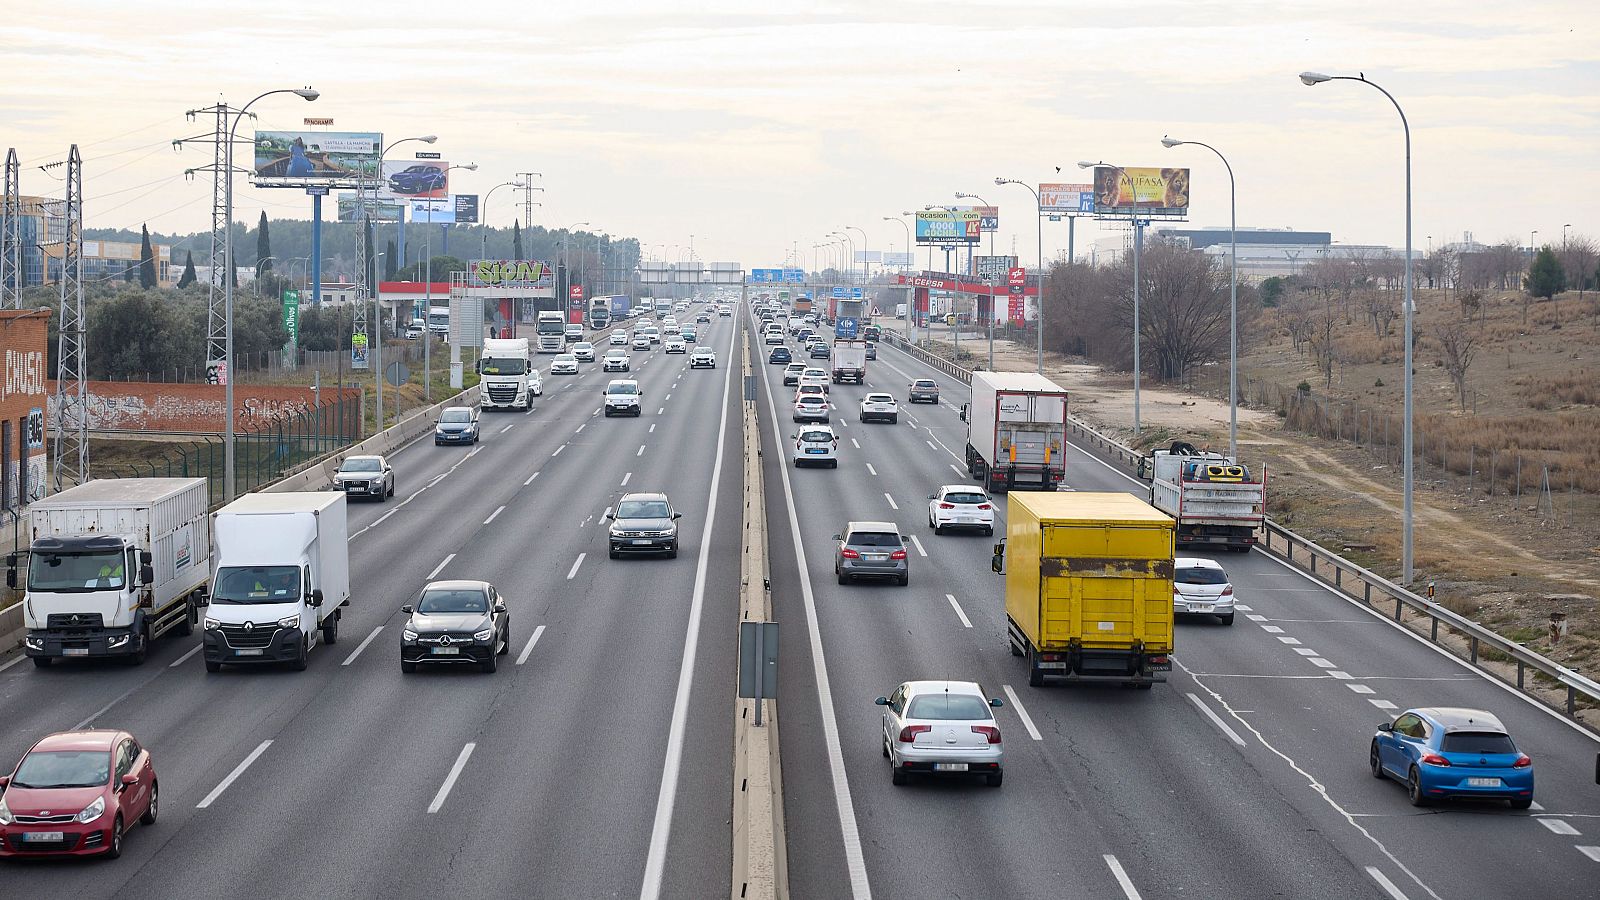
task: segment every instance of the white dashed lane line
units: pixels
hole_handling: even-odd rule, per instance
[[[946,594],[946,598],[965,628],[972,628],[972,623],[959,604],[953,594]]]
[[[1581,832],[1565,820],[1546,817],[1536,817],[1537,821],[1554,834],[1566,836],[1579,836]]]
[[[619,486],[625,487],[629,482],[633,473],[630,471],[625,474]]]
[[[877,476],[878,474],[876,470],[871,463],[867,463],[866,467],[870,475]]]
[[[432,580],[454,559],[456,554],[452,553],[445,557],[427,577],[425,580]]]
[[[1368,695],[1373,694],[1374,690],[1366,685],[1353,683],[1347,683],[1345,686],[1357,694]]]
[[[1121,864],[1113,854],[1104,854],[1103,858],[1113,875],[1127,900],[1142,900],[1142,897]]]
[[[1186,691],[1185,696],[1211,723],[1238,746],[1243,747],[1246,743],[1241,736],[1208,706],[1194,693]]]
[[[645,451],[646,444],[641,444],[636,453],[636,457],[642,456]]]
[[[851,438],[853,446],[857,449],[861,449],[861,445],[859,443],[855,438]]]
[[[580,553],[573,564],[566,577],[568,581],[574,578],[586,556],[586,553]]]
[[[253,764],[272,744],[273,740],[269,739],[264,741],[259,745],[209,793],[198,803],[196,808],[201,809],[207,808]]]
[[[467,762],[475,748],[475,743],[468,742],[464,746],[442,785],[427,809],[428,814],[436,813],[441,809],[451,790],[464,769]]]
[[[557,448],[552,454],[552,458],[559,455],[565,448],[565,443]]]
[[[546,626],[540,625],[534,631],[524,648],[518,656],[516,660],[516,665],[523,665],[527,660],[545,630]]]
[[[516,426],[517,423],[513,422],[500,429],[500,433],[504,433],[507,432]]]
[[[1042,742],[1042,736],[1021,703],[1014,689],[1009,685],[1003,685],[1003,690],[1017,715],[1022,722],[1031,739]]]
[[[1298,645],[1301,643],[1298,639],[1291,637],[1279,636],[1277,639],[1281,642],[1287,645]]]
[[[1389,701],[1381,699],[1369,699],[1368,702],[1377,708],[1387,711],[1391,711],[1397,709],[1396,705]]]
[[[1284,629],[1282,627],[1270,625],[1262,625],[1261,627],[1265,632],[1275,634],[1280,634],[1284,633]]]
[[[506,509],[505,505],[501,505],[484,520],[483,524],[486,525],[490,524]]]
[[[889,493],[885,492],[884,495],[892,509],[898,510],[899,508],[893,497]]]
[[[536,471],[525,480],[524,485],[525,486],[531,485],[534,480],[538,477],[540,473]]]
[[[926,558],[928,555],[918,537],[913,534],[910,538],[919,555]]]
[[[379,625],[357,646],[341,664],[341,666],[350,666],[357,658],[373,641],[383,630],[384,626]]]

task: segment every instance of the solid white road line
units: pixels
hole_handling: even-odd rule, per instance
[[[580,553],[573,564],[566,577],[568,581],[574,578],[587,554],[585,553]]]
[[[427,577],[425,580],[432,580],[455,558],[455,554],[451,553],[442,561],[436,567]]]
[[[169,669],[178,667],[191,658],[203,648],[203,645],[197,645],[185,653],[169,665]],[[1,671],[20,660],[15,660],[3,666],[0,666]]]
[[[926,558],[928,555],[917,535],[913,534],[910,538],[916,550],[922,557]]]
[[[503,512],[506,507],[505,505],[501,505],[488,517],[484,520],[483,524],[488,525]]]
[[[972,628],[972,623],[959,604],[953,594],[946,594],[946,598],[954,610],[964,627],[968,628]]]
[[[657,900],[660,895],[684,748],[688,714],[705,598],[710,548],[725,453],[728,412],[735,367],[730,364],[724,385],[719,418],[717,442],[695,576],[662,773],[640,894],[641,900]],[[730,330],[728,358],[732,359],[739,331],[737,326]]]
[[[504,433],[515,427],[517,423],[513,422],[500,429],[500,433]]]
[[[1113,854],[1104,854],[1103,858],[1122,890],[1127,900],[1141,900],[1141,896],[1123,867]]]
[[[898,510],[899,508],[893,498],[889,493],[885,492],[884,495],[892,509]]]
[[[375,527],[395,514],[399,510],[398,509],[393,509],[385,513],[372,523],[369,527]]]
[[[0,665],[0,673],[1,673],[19,664],[25,659],[28,658],[24,655],[20,655]]]
[[[203,809],[207,808],[230,786],[247,770],[250,765],[272,745],[273,740],[269,739],[264,741],[243,760],[232,772],[198,803],[196,808]]]
[[[878,474],[876,470],[871,463],[867,463],[866,466],[868,470],[870,475],[875,476]]]
[[[516,659],[516,665],[523,665],[529,657],[546,628],[545,624],[536,627],[525,646]]]
[[[384,628],[384,625],[379,625],[357,646],[341,664],[341,666],[350,666],[364,650],[368,647]]]
[[[1394,900],[1408,900],[1405,894],[1379,869],[1373,866],[1366,866],[1366,871],[1381,888]]]
[[[442,807],[449,794],[475,748],[475,743],[469,741],[464,746],[447,776],[440,788],[427,808],[428,814],[437,813]]]
[[[1003,690],[1031,738],[1036,741],[1042,741],[1042,736],[1023,706],[1013,688],[1009,685],[1003,685]]]
[[[1552,818],[1538,817],[1536,820],[1554,834],[1568,836],[1576,836],[1582,833],[1565,820]]]
[[[538,477],[540,473],[536,471],[525,480],[524,485],[525,486],[531,485],[534,480]]]
[[[619,486],[625,487],[629,482],[633,473],[630,471],[625,474]]]
[[[1246,743],[1239,734],[1226,723],[1195,694],[1191,692],[1185,692],[1185,696],[1221,731],[1237,745],[1243,747]]]

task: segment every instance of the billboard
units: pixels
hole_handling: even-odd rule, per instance
[[[445,199],[449,198],[448,185],[448,163],[444,161],[426,161],[384,160],[382,168],[382,181],[378,188],[378,196],[388,199],[403,197],[425,199]]]
[[[382,138],[380,133],[354,132],[308,132],[256,131],[255,136],[253,179],[257,186],[302,186],[309,183],[336,183],[342,186],[354,186],[360,180],[371,180],[376,173]]]
[[[456,224],[456,206],[452,198],[442,199],[412,199],[408,201],[410,209],[410,220],[415,223],[436,224]]]
[[[554,286],[554,271],[547,263],[527,260],[471,260],[468,269],[468,284],[477,287],[489,286],[502,287],[549,288]]]
[[[456,224],[476,224],[479,220],[479,195],[467,194],[451,195],[454,201],[454,220]]]
[[[977,243],[980,235],[980,217],[975,211],[967,210],[948,211],[944,210],[917,211],[915,222],[915,236],[917,244]]]
[[[398,202],[372,199],[369,195],[364,205],[375,224],[398,223],[404,211],[402,204]],[[343,223],[359,223],[361,219],[362,198],[357,193],[342,193],[337,196],[337,221]]]
[[[979,228],[981,232],[993,232],[998,231],[998,208],[990,206],[957,206],[957,210],[975,212],[979,217]]]
[[[1042,183],[1038,185],[1039,207],[1041,213],[1060,215],[1070,215],[1094,212],[1094,189],[1092,184],[1064,183]]]
[[[972,275],[982,280],[991,280],[995,283],[999,283],[1003,278],[1008,270],[1016,266],[1016,256],[983,256],[975,255],[972,259]]]
[[[1098,214],[1130,213],[1136,210],[1156,215],[1182,216],[1187,214],[1190,189],[1190,170],[1186,168],[1117,167],[1097,166],[1094,170],[1094,211]]]
[[[882,264],[887,267],[908,267],[913,265],[913,254],[906,252],[886,252],[883,253]]]

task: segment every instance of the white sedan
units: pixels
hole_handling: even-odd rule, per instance
[[[644,334],[638,334],[632,340],[632,349],[636,351],[648,351],[652,349],[652,344],[650,338]]]
[[[610,346],[627,346],[629,342],[628,333],[624,330],[617,330],[610,335],[609,342]]]
[[[692,369],[702,367],[716,369],[716,356],[714,350],[708,347],[698,347],[690,354],[688,366]]]
[[[578,358],[573,354],[558,354],[551,362],[549,371],[551,375],[566,374],[576,375],[579,371]]]
[[[942,534],[947,529],[956,528],[977,529],[988,535],[992,535],[994,528],[994,506],[990,498],[983,490],[969,485],[953,484],[943,486],[929,496],[928,523],[936,534]]]
[[[796,467],[815,464],[837,469],[837,437],[829,425],[807,425],[794,436],[795,445],[792,454],[792,461]]]
[[[992,710],[1003,705],[1000,699],[986,699],[982,687],[974,682],[940,681],[914,681],[901,684],[890,696],[877,698],[876,703],[883,708],[880,739],[883,755],[889,759],[893,785],[906,785],[913,773],[931,775],[984,776],[989,787],[1001,787],[1003,779],[1003,749],[1001,733]]]

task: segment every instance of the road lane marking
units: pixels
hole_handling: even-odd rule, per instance
[[[371,524],[368,528],[375,527],[399,511],[397,507],[396,509],[392,509],[381,516]]]
[[[1392,711],[1398,708],[1396,705],[1389,701],[1381,699],[1369,699],[1368,702],[1378,708],[1387,711]]]
[[[501,505],[488,517],[484,520],[483,524],[487,525],[493,522],[506,507],[505,505]]]
[[[878,475],[877,471],[871,463],[867,463],[866,467],[870,475],[874,476]]]
[[[1122,890],[1127,900],[1141,900],[1141,896],[1117,858],[1111,854],[1104,854],[1103,858]]]
[[[633,473],[630,471],[625,474],[619,486],[625,487],[631,479]]]
[[[585,553],[580,553],[573,564],[566,577],[568,581],[574,578],[587,554]]]
[[[964,476],[968,475],[968,473],[959,468],[955,463],[950,464],[950,468],[955,471],[959,475]]]
[[[936,450],[938,449],[931,440],[925,440],[925,444],[928,446],[930,450]]]
[[[1406,896],[1381,870],[1373,866],[1368,866],[1364,869],[1374,881],[1394,900],[1409,900]]]
[[[427,577],[425,580],[432,580],[454,559],[456,554],[452,553],[446,556]]]
[[[1292,648],[1297,654],[1308,657],[1317,656],[1321,656],[1318,652],[1310,648],[1299,647]]]
[[[500,429],[500,433],[504,433],[515,427],[517,423],[513,422]]]
[[[384,625],[379,625],[357,646],[341,664],[341,666],[350,666],[357,658],[377,637],[384,629]]]
[[[645,444],[641,444],[636,453],[636,457],[640,456],[644,453],[646,445]]]
[[[1284,629],[1282,627],[1270,625],[1262,625],[1261,627],[1266,633],[1280,634],[1284,633]]]
[[[1357,694],[1368,695],[1375,693],[1374,689],[1366,685],[1353,683],[1347,683],[1345,686]]]
[[[588,423],[583,423],[576,429],[575,434],[581,433],[586,428]]]
[[[840,423],[841,427],[849,427],[848,422],[843,419],[840,419]],[[835,409],[837,407],[829,407]]]
[[[264,741],[257,747],[220,783],[198,803],[196,808],[201,809],[207,808],[229,787],[272,745],[273,740],[269,739]]]
[[[1042,741],[1042,736],[1025,709],[1013,688],[1009,685],[1003,685],[1003,690],[1029,735],[1034,741]]]
[[[1579,845],[1576,849],[1591,860],[1596,862],[1600,862],[1600,847],[1594,846],[1583,846]]]
[[[1536,817],[1536,820],[1554,834],[1566,836],[1579,836],[1581,832],[1565,820],[1542,817]]]
[[[464,459],[469,459],[476,455],[482,451],[483,447],[480,446],[473,449]],[[455,467],[452,467],[452,472]]]
[[[1245,616],[1250,620],[1258,623],[1268,621],[1267,617],[1259,614],[1254,614],[1252,613]],[[1236,609],[1240,609],[1239,608],[1236,604]]]
[[[0,664],[0,673],[2,673],[10,668],[19,664],[25,659],[29,658],[24,655],[20,655],[3,664]]]
[[[1211,722],[1238,746],[1243,747],[1247,744],[1240,735],[1225,722],[1193,692],[1185,692],[1185,695]]]
[[[1301,643],[1297,638],[1280,636],[1277,639],[1286,645],[1294,646]]]
[[[547,627],[539,624],[533,632],[525,646],[516,659],[516,665],[523,665],[527,660]]]
[[[191,658],[203,648],[203,645],[197,645],[185,653],[169,665],[169,669],[178,667]],[[5,666],[0,666],[1,671],[21,660],[15,660]]]
[[[1243,612],[1248,612],[1252,611],[1252,607],[1241,603],[1236,603],[1235,606],[1236,610]]]
[[[652,423],[649,428],[647,433],[653,433],[656,428],[657,423]]]
[[[884,495],[887,501],[892,509],[898,510],[899,508],[893,498],[889,493],[885,492]]]
[[[1337,670],[1328,670],[1325,674],[1332,678],[1343,680],[1349,680],[1354,677],[1345,672]]]
[[[928,555],[920,541],[917,535],[912,534],[910,538],[917,551],[922,557],[926,558]]]
[[[664,406],[659,408],[658,409],[658,415],[663,414],[664,412]]]
[[[540,473],[536,471],[531,475],[524,482],[524,486],[531,485],[534,480],[538,477]]]
[[[855,438],[851,438],[853,446],[857,449],[861,449],[861,445],[859,443]]]
[[[437,813],[442,807],[449,794],[475,748],[475,743],[469,741],[464,746],[442,785],[427,809],[428,814]]]
[[[946,593],[946,597],[965,628],[972,628],[972,623],[959,604],[953,594]]]
[[[1336,664],[1329,661],[1323,658],[1317,657],[1310,657],[1306,660],[1319,668],[1328,669],[1336,668]]]

